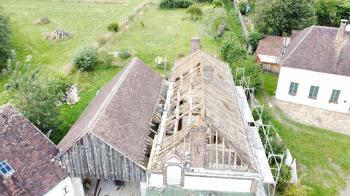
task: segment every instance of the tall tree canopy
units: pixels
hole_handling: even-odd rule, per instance
[[[315,7],[318,25],[327,26],[333,26],[338,27],[341,19],[349,19],[350,15],[350,0],[317,0],[315,3]]]
[[[13,102],[29,120],[45,133],[51,130],[55,130],[60,123],[58,116],[60,112],[58,105],[63,98],[65,91],[69,85],[66,79],[56,75],[50,74],[46,72],[41,72],[37,69],[30,71],[27,65],[21,65],[18,63],[9,63],[8,70],[10,77],[9,81],[6,85],[7,90],[11,93]]]
[[[299,30],[304,28],[313,24],[314,20],[314,11],[312,6],[309,0],[261,0],[257,2],[255,15],[254,20],[257,29],[261,32],[269,34],[281,35],[286,34],[290,34],[294,30]]]
[[[0,9],[0,73],[6,66],[7,60],[9,59],[11,55],[10,40],[10,34],[9,21],[8,17],[4,16]]]

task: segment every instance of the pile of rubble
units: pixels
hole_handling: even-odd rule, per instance
[[[66,39],[70,37],[71,36],[70,33],[63,31],[65,30],[59,29],[55,29],[55,30],[47,34],[46,35],[46,39],[51,40],[53,40],[57,41]]]

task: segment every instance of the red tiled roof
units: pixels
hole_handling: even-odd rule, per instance
[[[67,174],[64,169],[60,167],[57,163],[52,161],[58,151],[53,143],[42,133],[26,118],[11,105],[10,104],[0,107],[0,161],[6,160],[8,163],[15,171],[11,176],[3,177],[0,173],[0,195],[42,195],[47,192],[65,178]]]

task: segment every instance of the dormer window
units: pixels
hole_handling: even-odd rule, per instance
[[[14,173],[14,171],[11,167],[7,162],[6,160],[2,161],[0,163],[0,170],[1,174],[5,177],[7,177]]]

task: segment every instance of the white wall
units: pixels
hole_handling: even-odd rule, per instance
[[[67,177],[44,195],[45,196],[84,196],[84,192],[80,178],[75,178]]]
[[[336,111],[338,112],[349,113],[350,103],[350,77],[343,76],[331,74],[322,73],[313,71],[292,68],[286,67],[282,67],[280,71],[277,89],[276,94],[276,98],[282,100],[296,103],[311,106],[318,107],[324,109]],[[330,103],[329,102],[333,89],[342,90],[339,97],[338,104]],[[319,90],[318,94],[317,99],[308,98],[309,93],[311,85],[315,86],[319,86]],[[291,82],[295,82],[299,83],[297,94],[295,96],[288,94],[289,88]]]
[[[250,192],[251,184],[251,180],[234,179],[224,178],[209,177],[191,176],[185,176],[184,181],[184,189],[203,190],[221,191],[226,192]]]
[[[149,178],[149,186],[152,187],[163,187],[163,175],[161,174],[151,174]]]

